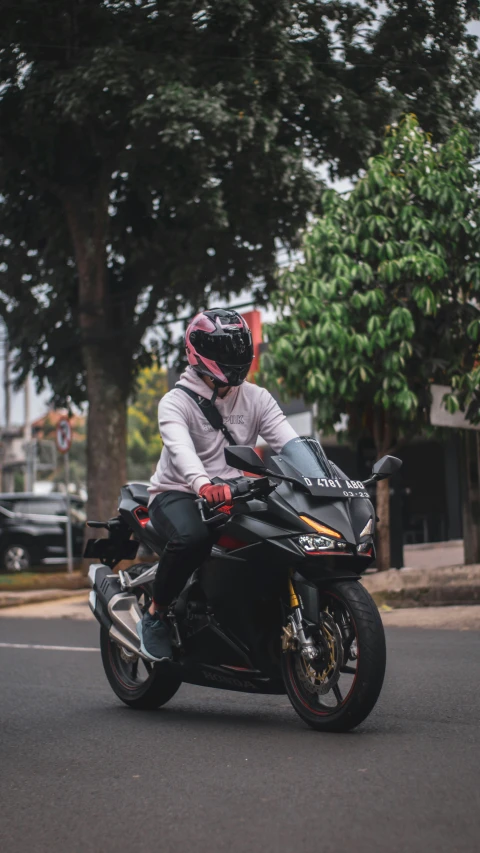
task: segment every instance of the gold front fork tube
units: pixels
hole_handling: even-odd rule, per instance
[[[294,588],[291,578],[289,578],[289,586],[290,604],[291,608],[295,608],[299,607],[299,601]]]

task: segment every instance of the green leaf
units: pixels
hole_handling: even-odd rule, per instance
[[[348,252],[355,253],[357,248],[357,242],[354,234],[350,234],[343,240],[343,249]]]
[[[458,399],[456,395],[452,394],[448,394],[443,398],[443,403],[447,410],[451,414],[455,414],[460,408],[460,404]]]
[[[372,315],[367,322],[367,330],[370,335],[372,334],[381,327],[381,318],[377,315]]]
[[[480,319],[476,319],[469,324],[467,328],[467,333],[470,338],[475,341],[479,340],[480,334]]]
[[[437,306],[435,296],[432,290],[428,286],[424,285],[423,286],[415,287],[412,293],[414,299],[419,308],[426,314],[435,314],[437,310]]]

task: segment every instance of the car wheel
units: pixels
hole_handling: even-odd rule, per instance
[[[29,552],[25,546],[20,544],[11,544],[4,550],[2,563],[6,572],[11,573],[28,571],[31,565],[31,557]]]

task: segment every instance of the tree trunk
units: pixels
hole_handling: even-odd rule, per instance
[[[464,430],[463,439],[463,522],[464,548],[464,560],[467,565],[480,563],[480,434],[473,430]]]
[[[389,570],[391,561],[390,546],[390,487],[388,479],[384,479],[379,481],[376,486],[376,512],[380,520],[377,527],[376,567],[380,571]]]
[[[88,515],[94,520],[106,520],[117,513],[120,488],[127,480],[126,463],[127,399],[128,389],[122,386],[110,363],[111,359],[99,347],[84,347],[84,359],[87,376],[87,391],[89,404],[87,426],[87,471]]]
[[[78,307],[84,369],[85,367],[88,405],[87,438],[87,469],[88,517],[94,520],[106,520],[116,514],[120,487],[126,480],[126,444],[127,410],[131,355],[126,344],[128,337],[122,337],[115,325],[114,314],[110,301],[107,283],[106,243],[108,219],[108,188],[100,183],[96,206],[90,208],[83,199],[71,198],[64,202],[75,254],[78,277]]]

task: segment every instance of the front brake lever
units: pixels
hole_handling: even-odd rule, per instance
[[[223,523],[226,521],[224,512],[207,518],[205,515],[205,509],[210,508],[207,502],[204,498],[200,497],[195,501],[199,510],[200,516],[203,522],[208,525]],[[211,507],[212,512],[219,510],[228,503],[224,501]],[[238,501],[246,499],[247,495],[238,495],[232,498],[232,505]]]
[[[200,516],[202,521],[207,524],[207,518],[206,520],[205,513],[206,502],[203,497],[198,497],[195,502],[199,511]]]
[[[199,513],[202,520],[206,525],[210,525],[219,524],[219,522],[224,522],[225,518],[223,514],[215,515],[207,518],[205,515],[205,511],[208,507],[208,504],[204,498],[200,497],[196,499],[196,504],[199,510]],[[222,506],[224,506],[225,502],[221,502],[223,503],[214,506],[211,510],[217,509]]]

